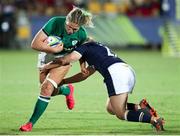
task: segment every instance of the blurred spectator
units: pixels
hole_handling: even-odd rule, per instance
[[[88,1],[89,0],[74,0],[75,5],[78,7],[82,8],[87,9]]]
[[[131,16],[135,16],[136,14],[137,6],[135,0],[128,0],[125,2],[127,6],[126,13],[126,15]]]
[[[66,14],[67,13],[72,10],[74,5],[75,5],[74,0],[64,0],[64,4],[63,4],[65,8],[67,10]]]
[[[129,6],[128,1],[129,0],[113,0],[118,6],[118,12],[121,14],[125,14],[128,8],[128,4]]]
[[[129,6],[127,11],[127,15],[130,16],[137,16],[148,17],[159,16],[160,12],[160,4],[159,0],[129,0]]]
[[[17,32],[16,39],[18,44],[18,48],[22,49],[30,47],[31,33],[30,23],[26,12],[24,11],[26,10],[20,9],[19,9],[17,13],[16,22],[16,26]]]
[[[158,1],[159,0],[136,0],[137,4],[137,11],[136,9],[137,15],[145,17],[154,16],[159,16],[160,4]],[[137,2],[140,1],[139,3]]]
[[[104,13],[110,17],[116,17],[118,13],[118,8],[116,4],[110,0],[108,0],[104,3],[103,7]]]
[[[51,7],[55,5],[55,0],[35,0],[42,4],[46,5],[51,6]]]
[[[162,16],[168,19],[176,19],[176,11],[180,8],[176,7],[179,5],[177,1],[180,1],[178,0],[161,0],[162,3],[160,4],[162,5],[161,8],[161,16]]]
[[[1,5],[0,23],[0,48],[4,48],[8,49],[10,48],[14,48],[16,31],[15,26],[15,8],[13,4],[14,4],[12,0],[8,0],[4,1],[0,1],[2,2]]]
[[[55,15],[65,15],[73,8],[74,2],[73,0],[60,0],[62,1],[56,0],[55,3],[55,7],[54,5],[55,11]]]
[[[88,9],[91,13],[96,15],[101,13],[102,9],[101,4],[98,0],[93,0],[89,1],[88,5]]]

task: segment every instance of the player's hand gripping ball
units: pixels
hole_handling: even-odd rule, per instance
[[[62,44],[62,39],[60,37],[56,36],[48,36],[47,41],[48,45],[52,47],[54,47],[58,45]]]

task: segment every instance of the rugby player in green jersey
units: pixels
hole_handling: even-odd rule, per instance
[[[47,71],[41,71],[41,68],[47,63],[51,61],[56,58],[63,56],[66,54],[70,53],[73,49],[80,45],[85,41],[87,40],[87,35],[86,31],[83,27],[83,26],[87,26],[91,27],[93,26],[92,19],[92,15],[89,13],[79,8],[75,7],[74,7],[72,11],[71,10],[67,16],[60,16],[51,18],[36,35],[33,40],[31,46],[34,50],[40,51],[38,58],[39,78],[40,76],[41,89],[40,94],[35,105],[35,107],[33,113],[28,122],[20,127],[20,131],[31,131],[33,127],[36,122],[41,116],[46,109],[50,100],[51,96],[53,96],[61,94],[66,96],[66,101],[67,105],[70,110],[73,109],[75,103],[74,101],[73,94],[74,90],[72,85],[70,84],[66,86],[62,86],[58,87],[58,84],[60,84],[63,78],[64,78],[71,66],[71,64],[60,67],[51,69]],[[49,46],[46,41],[48,37],[49,36],[53,36],[51,35],[60,37],[62,40],[62,44],[60,44],[54,47]],[[81,68],[84,64],[80,60]]]

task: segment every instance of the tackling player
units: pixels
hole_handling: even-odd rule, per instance
[[[64,83],[72,83],[79,82],[86,79],[87,77],[91,75],[97,70],[104,78],[104,82],[107,88],[108,93],[109,97],[107,103],[107,111],[111,114],[122,120],[130,121],[135,122],[140,122],[149,123],[153,125],[156,129],[158,131],[164,130],[163,126],[164,122],[164,119],[158,116],[154,109],[150,107],[146,100],[142,100],[140,104],[141,108],[135,107],[138,105],[127,103],[128,99],[128,94],[131,93],[135,85],[135,74],[133,69],[125,62],[121,59],[116,56],[108,47],[100,43],[94,42],[90,42],[82,45],[78,47],[71,53],[61,58],[59,58],[48,64],[42,70],[52,69],[51,68],[60,66],[65,65],[78,60],[81,59],[88,62],[89,66],[83,70],[83,72],[77,74],[69,78],[63,80]]]

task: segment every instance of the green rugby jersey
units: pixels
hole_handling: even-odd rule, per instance
[[[60,16],[58,17],[54,17],[49,20],[43,27],[42,29],[47,35],[48,36],[52,35],[54,36],[58,36],[62,38],[62,42],[64,43],[64,47],[63,51],[57,54],[65,54],[70,52],[76,47],[79,45],[81,45],[87,38],[87,34],[86,30],[82,27],[80,27],[78,31],[72,34],[67,34],[65,27],[65,25],[66,17],[64,16]]]

